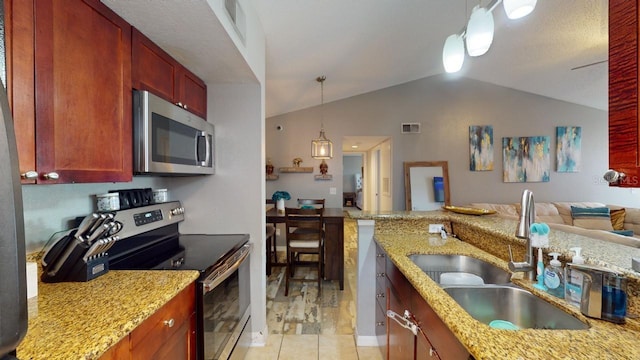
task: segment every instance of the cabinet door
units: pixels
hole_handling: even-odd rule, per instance
[[[132,34],[132,87],[139,90],[147,90],[168,101],[173,103],[178,92],[176,88],[175,80],[178,72],[179,64],[168,54],[138,30],[133,27]]]
[[[177,102],[181,103],[185,109],[205,119],[207,118],[207,90],[204,82],[187,69],[180,65],[176,79],[178,91]]]
[[[195,359],[194,333],[195,325],[194,317],[195,307],[195,285],[192,284],[180,293],[134,330],[130,335],[132,359],[165,359],[169,360]]]
[[[388,360],[413,360],[415,355],[415,337],[412,332],[402,326],[392,319],[388,319],[387,334],[388,338],[387,342]],[[402,316],[408,308],[401,300],[402,296],[398,293],[396,291],[393,286],[389,286],[387,291],[388,301],[388,309],[393,311]]]
[[[416,338],[416,355],[415,360],[436,360],[440,358],[435,350],[429,340],[420,334]]]
[[[35,84],[34,61],[34,46],[33,42],[35,29],[33,21],[34,11],[34,1],[16,0],[5,0],[5,23],[7,87],[8,100],[12,113],[19,157],[19,167],[23,182],[30,183],[35,182],[37,176],[36,167],[35,121]],[[26,179],[29,175],[34,178]]]
[[[35,0],[35,25],[36,143],[36,157],[37,171],[41,174],[58,173],[60,182],[96,182],[131,181],[132,175],[131,44],[131,26],[97,0],[67,1]]]
[[[639,106],[638,89],[639,84],[638,79],[638,32],[639,28],[637,0],[628,1],[609,1],[609,163],[610,168],[626,174],[626,178],[617,185],[624,187],[640,187],[639,134],[638,110]]]

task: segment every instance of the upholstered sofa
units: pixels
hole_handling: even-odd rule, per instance
[[[535,204],[536,214],[536,222],[545,222],[553,229],[572,233],[634,247],[640,248],[640,209],[610,205],[594,202],[539,202]],[[507,204],[489,203],[470,203],[470,207],[495,210],[498,216],[514,219],[518,219],[520,212],[520,203]],[[589,212],[598,212],[599,216],[592,218],[586,217],[580,212],[585,209]],[[608,211],[599,211],[603,209],[607,207]],[[608,217],[604,217],[604,213],[609,213]]]

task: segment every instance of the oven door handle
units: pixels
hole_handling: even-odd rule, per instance
[[[226,261],[217,269],[203,280],[202,279],[203,289],[203,293],[205,294],[211,291],[230,276],[238,269],[248,256],[253,246],[253,243],[247,243],[240,248],[233,256]]]

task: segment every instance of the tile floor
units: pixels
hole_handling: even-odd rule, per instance
[[[338,281],[323,281],[321,296],[319,296],[316,282],[290,284],[289,296],[284,297],[284,268],[274,268],[267,280],[267,322],[270,333],[265,347],[252,347],[244,360],[328,359],[353,360],[361,359],[382,360],[382,354],[378,347],[356,347],[354,334],[356,303],[357,230],[355,220],[345,219],[344,235],[345,239],[345,283],[344,290],[340,291]],[[315,272],[311,272],[310,277],[315,276]]]

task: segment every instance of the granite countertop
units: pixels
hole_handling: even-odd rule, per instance
[[[513,237],[514,224],[497,217],[487,216],[482,217],[452,214],[440,211],[432,212],[395,212],[379,214],[370,214],[362,212],[349,212],[350,217],[358,219],[383,220],[404,220],[395,228],[386,221],[383,232],[376,229],[375,239],[387,253],[389,258],[399,269],[460,341],[476,359],[640,359],[640,322],[636,319],[628,319],[626,324],[620,325],[586,317],[580,313],[579,309],[568,305],[565,301],[534,289],[531,281],[523,279],[522,273],[515,274],[513,282],[563,309],[590,326],[588,330],[555,330],[527,329],[515,331],[494,329],[474,319],[455,302],[444,290],[409,259],[406,255],[419,253],[430,254],[459,254],[472,256],[508,270],[506,261],[470,244],[451,237],[444,241],[437,235],[429,235],[424,230],[417,231],[411,227],[402,227],[416,220],[435,222],[452,221],[454,228],[456,223],[476,226],[481,232],[491,230],[495,236]],[[556,242],[554,246],[564,246]]]
[[[88,282],[38,283],[38,296],[29,300],[29,318],[27,335],[17,348],[17,357],[22,360],[47,359],[97,359],[112,346],[118,342],[186,287],[198,278],[199,273],[195,271],[134,271],[114,270]]]

